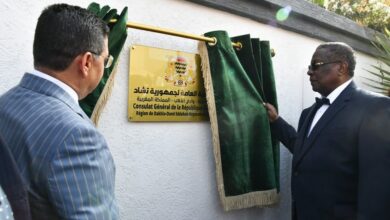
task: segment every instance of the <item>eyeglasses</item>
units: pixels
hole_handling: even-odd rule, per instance
[[[110,68],[112,66],[113,62],[114,59],[112,55],[110,55],[104,59],[104,67],[106,68]]]
[[[108,56],[104,58],[104,68],[110,68],[112,64],[114,59],[112,55],[108,55]],[[103,56],[101,55],[100,55],[94,52],[90,51],[90,52],[96,56]]]
[[[322,66],[328,64],[336,63],[340,63],[342,61],[334,61],[330,62],[322,62],[312,63],[312,64],[308,66],[308,70],[312,71],[316,71],[317,70]]]

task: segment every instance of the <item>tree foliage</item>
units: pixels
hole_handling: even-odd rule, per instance
[[[369,86],[374,89],[378,92],[382,93],[390,97],[390,31],[386,28],[383,35],[377,35],[375,41],[372,42],[375,47],[376,47],[380,54],[377,58],[383,63],[381,64],[372,66],[376,71],[367,71],[380,80],[374,80],[366,77],[367,82],[365,84]]]
[[[336,13],[346,17],[353,20],[359,24],[373,29],[378,31],[383,32],[385,28],[390,29],[390,0],[309,0],[309,1],[322,7],[328,10]]]

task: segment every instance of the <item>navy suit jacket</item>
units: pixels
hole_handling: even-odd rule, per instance
[[[304,110],[301,115],[297,131],[280,117],[270,126],[281,142],[293,153],[292,176],[291,186],[294,211],[298,220],[361,219],[373,220],[390,219],[390,98],[376,95],[357,89],[353,81],[336,99],[329,107],[314,127],[309,137],[307,137],[307,130],[310,125],[309,118],[315,105]]]
[[[3,189],[11,206],[14,216],[14,220],[27,220],[31,219],[31,217],[28,200],[27,186],[21,176],[18,169],[13,157],[0,134],[0,185]]]
[[[26,73],[23,77],[19,85],[10,90],[0,97],[0,131],[14,158],[22,176],[28,186],[30,207],[33,219],[118,219],[118,212],[114,196],[115,174],[115,169],[112,157],[104,138],[81,109],[76,101],[60,87],[49,81],[31,74]]]

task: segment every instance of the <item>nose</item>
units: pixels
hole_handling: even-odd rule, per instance
[[[313,76],[313,71],[309,68],[307,72],[307,75],[311,76],[312,74]]]

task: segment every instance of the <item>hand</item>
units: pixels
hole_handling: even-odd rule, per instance
[[[263,103],[263,104],[266,109],[268,114],[269,120],[271,123],[278,119],[279,116],[277,111],[275,107],[272,105],[268,103]]]

